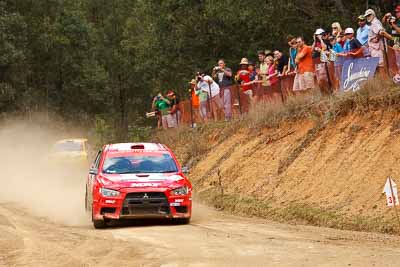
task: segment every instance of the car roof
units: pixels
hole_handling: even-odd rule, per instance
[[[57,144],[59,143],[72,142],[85,142],[88,140],[84,138],[72,138],[70,139],[65,139],[59,140],[55,143]]]
[[[107,151],[133,151],[152,152],[169,152],[169,150],[165,145],[158,143],[117,143],[115,144],[109,144],[105,146],[104,150]]]

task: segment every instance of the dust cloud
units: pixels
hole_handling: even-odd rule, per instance
[[[68,137],[76,137],[74,136],[68,136],[56,130],[49,130],[49,128],[41,126],[31,122],[15,121],[11,123],[2,124],[0,128],[0,160],[1,164],[0,179],[1,186],[0,197],[0,205],[9,205],[25,209],[34,215],[47,218],[52,221],[74,226],[90,224],[89,216],[85,213],[84,204],[85,184],[87,168],[72,166],[63,166],[53,161],[49,156],[50,149],[56,140]]]

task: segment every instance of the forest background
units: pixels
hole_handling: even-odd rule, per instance
[[[183,98],[188,96],[188,83],[197,70],[211,70],[218,58],[224,58],[228,66],[236,69],[241,57],[247,57],[255,61],[257,50],[279,48],[287,50],[286,38],[288,34],[303,35],[310,44],[315,28],[329,29],[332,22],[339,21],[343,27],[356,27],[356,18],[368,8],[374,8],[379,16],[393,9],[396,1],[287,0],[254,0],[250,1],[216,0],[0,0],[0,120],[16,115],[29,117],[36,113],[45,113],[47,117],[58,119],[88,128],[93,127],[98,131],[106,133],[108,141],[115,140],[139,139],[155,121],[144,118],[145,111],[150,111],[152,98],[158,91],[175,90]]]

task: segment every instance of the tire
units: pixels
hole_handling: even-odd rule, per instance
[[[184,224],[189,224],[191,219],[190,217],[188,218],[180,218],[176,219],[176,223],[179,224],[186,225]]]
[[[103,220],[93,220],[93,225],[95,229],[102,229],[106,228],[106,222]]]
[[[104,219],[102,220],[95,220],[93,214],[93,206],[92,209],[92,219],[93,225],[95,229],[102,229],[106,228],[107,225],[105,220]]]

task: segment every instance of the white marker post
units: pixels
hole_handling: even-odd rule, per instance
[[[400,205],[398,197],[397,186],[396,184],[390,176],[389,176],[386,181],[383,191],[386,195],[387,203],[388,207],[393,207],[396,215],[396,217],[400,228],[400,221],[396,206],[398,206]]]

